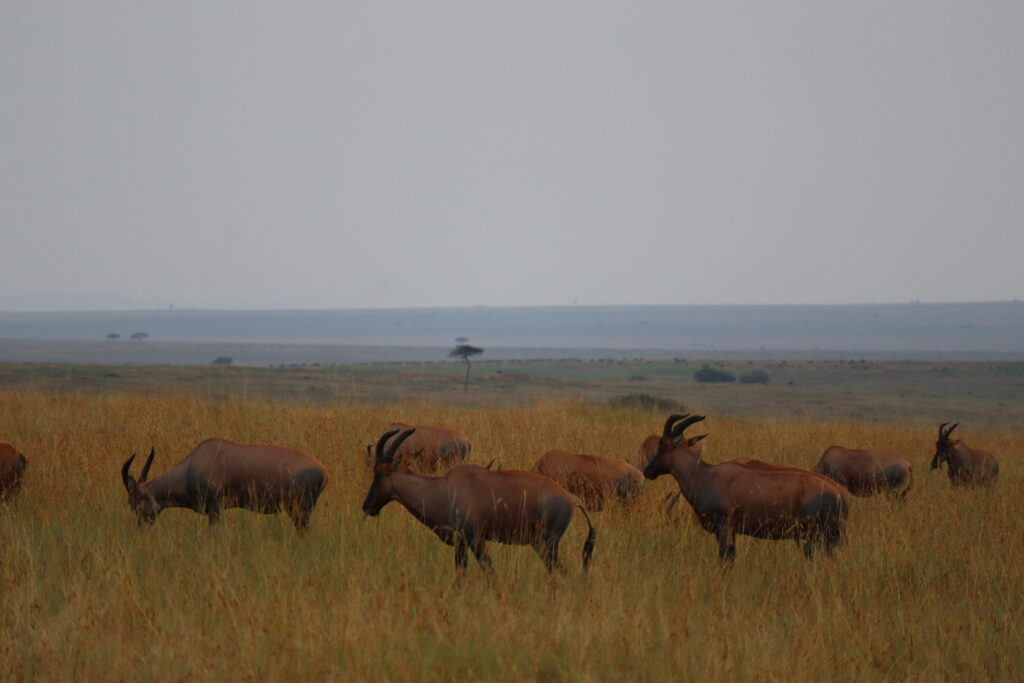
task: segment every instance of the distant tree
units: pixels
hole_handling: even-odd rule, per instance
[[[106,338],[112,341],[115,341],[120,338],[120,334],[112,332],[108,334],[107,333]]]
[[[739,380],[741,383],[750,384],[768,384],[770,381],[770,376],[765,370],[756,370],[748,374],[740,375]]]
[[[460,344],[450,351],[449,356],[453,358],[458,358],[462,360],[466,363],[466,373],[464,381],[464,393],[468,392],[468,382],[471,366],[470,357],[478,355],[483,353],[484,349],[467,344]]]
[[[144,332],[135,332],[130,335],[130,338],[134,340],[141,341],[149,337],[148,333]]]
[[[221,356],[214,359],[211,364],[213,365],[226,366],[230,366],[234,360],[231,357]]]
[[[736,377],[730,372],[716,368],[711,367],[707,365],[704,365],[694,373],[694,379],[699,382],[706,383],[730,383],[736,381]]]

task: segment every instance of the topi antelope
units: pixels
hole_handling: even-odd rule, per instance
[[[410,468],[417,471],[434,473],[440,468],[445,469],[464,460],[468,457],[471,447],[463,435],[449,428],[429,426],[415,426],[399,422],[387,426],[388,431],[414,430],[414,435],[402,444],[397,454]],[[366,445],[367,462],[372,468],[374,464],[373,445]]]
[[[484,572],[494,572],[486,547],[487,541],[516,545],[531,545],[541,557],[549,571],[559,568],[559,541],[572,520],[574,509],[579,507],[590,528],[583,549],[583,567],[587,569],[596,539],[596,532],[585,509],[576,497],[548,478],[532,472],[504,470],[494,471],[473,465],[457,465],[438,477],[411,472],[399,452],[401,444],[415,432],[414,428],[401,431],[391,430],[384,433],[376,444],[373,480],[362,506],[364,513],[375,517],[391,500],[396,500],[448,545],[454,546],[456,571],[462,573],[468,565],[467,549],[471,549]]]
[[[650,434],[642,441],[637,454],[637,467],[642,471],[657,454],[662,437],[655,434]],[[663,504],[665,514],[670,515],[682,494],[676,490],[665,495]],[[699,457],[703,454],[703,443],[699,443],[708,436],[704,434],[687,438],[686,443]],[[680,418],[689,417],[688,413],[680,416]]]
[[[938,439],[936,443],[936,451],[931,462],[931,470],[939,469],[942,463],[948,464],[948,475],[953,486],[992,486],[995,482],[1000,469],[994,454],[972,448],[961,440],[953,440],[949,437],[959,423],[955,423],[946,430],[947,423],[940,424]]]
[[[638,501],[644,479],[640,471],[624,461],[601,456],[568,453],[560,450],[549,450],[534,465],[534,471],[552,479],[567,490],[582,499],[589,510],[601,511],[607,497],[626,507]]]
[[[832,446],[825,450],[819,461],[812,471],[830,478],[845,486],[852,495],[865,497],[884,492],[900,500],[905,499],[913,484],[912,466],[908,460],[896,453],[886,451],[849,449],[838,446]]]
[[[22,477],[27,465],[27,460],[23,454],[10,444],[0,443],[0,501],[8,500],[20,490]]]
[[[767,539],[792,539],[806,541],[804,552],[810,558],[819,544],[828,552],[844,538],[848,507],[848,494],[844,488],[831,480],[809,471],[752,461],[741,463],[729,461],[714,465],[702,462],[700,455],[684,437],[684,430],[691,424],[704,420],[704,416],[671,415],[666,422],[657,452],[645,468],[644,474],[649,480],[670,473],[676,480],[683,496],[692,507],[702,528],[716,535],[719,545],[719,556],[729,567],[735,559],[735,537],[736,533]]]
[[[154,522],[159,512],[166,508],[187,508],[208,516],[211,525],[218,523],[221,510],[229,508],[242,508],[266,514],[286,511],[300,532],[306,529],[310,515],[326,482],[324,467],[318,460],[297,450],[267,445],[241,445],[220,439],[207,439],[199,444],[187,457],[152,481],[146,481],[156,450],[151,450],[137,482],[129,473],[135,454],[122,465],[122,477],[128,496],[128,503],[135,513],[140,527]]]

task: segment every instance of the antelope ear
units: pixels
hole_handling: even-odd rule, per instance
[[[692,447],[694,445],[698,443],[710,435],[706,433],[698,436],[690,437],[687,442],[687,445]]]

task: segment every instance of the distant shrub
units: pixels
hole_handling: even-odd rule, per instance
[[[233,362],[233,358],[225,356],[221,356],[214,359],[211,364],[221,366],[230,366]]]
[[[739,378],[739,382],[746,384],[768,384],[770,381],[770,375],[766,372],[762,370],[756,370],[748,374],[741,375]]]
[[[694,373],[694,378],[697,382],[708,383],[730,383],[736,381],[736,377],[730,372],[716,368],[711,367],[707,365],[704,365]]]
[[[609,402],[610,404],[618,407],[631,408],[637,408],[655,411],[684,411],[685,409],[681,402],[666,398],[654,396],[646,393],[634,393],[613,398]]]
[[[634,374],[630,376],[630,380],[633,381],[646,381],[647,379],[646,375],[640,374]]]

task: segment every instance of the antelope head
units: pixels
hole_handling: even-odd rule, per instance
[[[643,470],[644,476],[648,479],[654,479],[658,476],[668,473],[670,469],[669,458],[665,455],[682,446],[691,452],[699,459],[701,447],[697,444],[707,436],[706,434],[684,439],[684,432],[687,427],[693,424],[704,420],[706,416],[696,415],[677,415],[670,415],[665,424],[662,436],[658,444],[657,452],[651,458]]]
[[[371,516],[376,516],[385,505],[396,497],[391,477],[394,472],[402,466],[402,456],[395,457],[395,453],[402,442],[414,433],[416,429],[408,429],[398,434],[399,430],[386,431],[377,442],[375,450],[375,459],[373,465],[373,480],[362,506],[364,513]],[[397,434],[397,435],[385,449],[385,443]]]
[[[160,508],[153,496],[149,493],[147,481],[149,471],[155,456],[155,449],[152,449],[143,467],[138,481],[131,476],[130,469],[137,454],[132,455],[122,466],[122,478],[128,494],[128,504],[136,514],[138,526],[142,527],[154,523]]]
[[[942,463],[950,463],[950,450],[954,442],[949,438],[954,429],[958,426],[958,422],[947,429],[944,429],[949,422],[940,424],[939,429],[938,438],[936,442],[936,451],[931,461],[931,469],[939,469]]]

